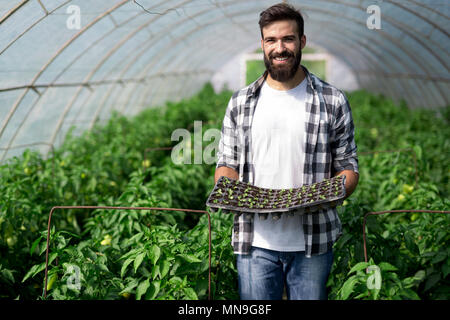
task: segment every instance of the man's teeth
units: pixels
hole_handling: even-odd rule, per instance
[[[287,57],[282,58],[280,57],[276,57],[275,60],[280,61],[288,60],[287,59]]]

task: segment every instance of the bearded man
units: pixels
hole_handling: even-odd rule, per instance
[[[345,175],[346,198],[355,190],[359,177],[353,121],[350,106],[343,92],[318,78],[301,65],[301,54],[306,42],[303,17],[299,11],[289,5],[282,3],[268,8],[260,14],[261,45],[267,70],[258,80],[233,94],[227,108],[223,123],[219,145],[215,181],[225,176],[265,188],[280,189],[296,188],[341,175]],[[341,223],[335,207],[310,213],[302,212],[262,215],[235,214],[232,238],[238,273],[238,286],[241,299],[278,300],[282,298],[284,287],[288,299],[294,300],[313,299],[327,299],[326,283],[333,263],[333,245],[342,234]]]

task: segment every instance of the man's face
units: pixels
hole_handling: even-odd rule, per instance
[[[264,63],[272,79],[282,82],[288,81],[294,77],[299,67],[301,60],[301,50],[305,44],[305,37],[299,38],[296,20],[282,20],[271,23],[263,28],[263,38],[261,41],[262,48],[264,53]]]

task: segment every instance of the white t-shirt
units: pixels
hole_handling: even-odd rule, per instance
[[[265,82],[262,87],[255,111],[251,129],[252,141],[252,160],[255,170],[255,185],[259,187],[279,189],[299,187],[303,186],[302,175],[304,160],[305,104],[306,94],[306,77],[298,86],[287,91],[280,91],[272,88]],[[305,247],[302,220],[303,215],[296,214],[292,216],[283,214],[279,220],[273,220],[270,213],[266,220],[260,220],[256,213],[254,221],[254,234],[252,245],[258,247],[280,251],[304,251]]]

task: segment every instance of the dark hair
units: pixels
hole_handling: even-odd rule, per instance
[[[260,25],[261,36],[263,39],[263,28],[269,24],[276,21],[285,20],[293,20],[297,23],[299,39],[303,35],[304,31],[304,20],[302,15],[299,10],[296,9],[292,6],[288,4],[284,3],[280,3],[270,7],[262,12],[260,14],[259,27]]]

